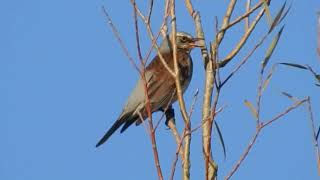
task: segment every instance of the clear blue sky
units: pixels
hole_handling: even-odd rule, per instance
[[[101,11],[101,6],[105,4],[131,53],[136,57],[132,16],[132,9],[128,1],[121,3],[113,1],[65,1],[61,0],[51,1],[32,0],[28,1],[2,1],[0,8],[0,137],[0,180],[40,180],[73,179],[82,180],[93,179],[97,180],[116,179],[157,179],[149,138],[143,126],[133,127],[123,134],[117,133],[105,144],[96,150],[94,146],[104,133],[112,124],[119,114],[126,99],[138,78],[137,74],[123,53],[109,28]],[[280,121],[265,129],[248,157],[233,179],[286,179],[295,180],[306,179],[310,180],[317,179],[317,172],[309,121],[304,107],[291,113]],[[223,159],[221,148],[215,138],[213,143],[214,157],[219,165],[219,177],[224,177],[242,153],[255,129],[255,123],[248,109],[242,103],[246,99],[254,102],[256,95],[257,76],[261,59],[270,39],[267,43],[223,89],[219,106],[227,105],[226,109],[217,118],[223,132],[227,149],[227,160]],[[286,26],[278,46],[269,64],[283,61],[310,65],[320,72],[320,62],[316,54],[316,13],[320,8],[320,3],[315,1],[301,1],[295,0],[285,22]],[[314,87],[314,80],[308,73],[283,67],[277,70],[263,99],[262,119],[268,119],[292,103],[279,93],[285,91],[300,98],[311,95],[315,112],[319,109],[320,104],[319,87]],[[200,89],[199,98],[192,121],[193,126],[200,124],[204,73],[199,49],[192,53],[194,64],[194,76],[185,97],[188,107],[191,103],[192,95],[196,88]],[[162,123],[157,132],[157,137],[162,168],[167,180],[176,149],[174,138]],[[207,40],[213,39],[214,16],[223,14],[228,1],[210,1],[193,1],[196,8],[202,11],[202,19]],[[201,154],[201,133],[197,132],[192,136],[191,173],[192,179],[203,179],[203,162]],[[183,5],[178,3],[177,8],[178,29],[194,34],[193,24]],[[229,36],[221,48],[220,57],[226,55],[236,42],[241,32],[234,32],[233,37]],[[259,29],[254,33],[254,37],[261,36],[265,31],[266,19],[262,18]],[[159,8],[154,9],[154,28],[158,28],[160,19]],[[230,63],[221,73],[224,78],[237,63]],[[274,1],[271,7],[273,16],[282,3]],[[247,50],[257,41],[256,37],[248,41]],[[179,164],[175,179],[181,179]],[[144,38],[142,45],[148,48],[148,39]],[[237,62],[246,54],[242,53],[233,61]],[[319,112],[314,113],[318,124],[320,120]],[[162,6],[161,1],[156,1],[155,6]],[[239,1],[239,7],[243,7],[243,1]],[[154,118],[159,119],[159,114],[155,114]],[[178,125],[182,125],[178,116]]]

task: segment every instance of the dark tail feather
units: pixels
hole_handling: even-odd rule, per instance
[[[133,118],[128,121],[126,121],[122,128],[121,127],[120,133],[122,133],[130,126],[135,122],[137,118],[135,117]]]
[[[112,126],[105,134],[102,138],[96,145],[96,147],[98,147],[107,141],[112,134],[123,124],[127,121],[129,116],[127,115],[123,115],[125,116],[120,117]]]

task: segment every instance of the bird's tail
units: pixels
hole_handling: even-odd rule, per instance
[[[96,145],[96,147],[98,147],[107,141],[112,134],[123,124],[128,120],[129,117],[130,119],[130,114],[126,114],[126,115],[121,116],[112,126],[105,134],[101,139]]]

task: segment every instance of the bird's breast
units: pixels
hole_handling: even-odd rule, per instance
[[[148,83],[149,95],[153,98],[159,97],[161,99],[168,96],[170,97],[164,101],[169,101],[171,94],[176,92],[175,78],[169,72],[165,67],[158,56],[156,56],[146,69],[146,70],[152,77]],[[190,54],[185,52],[179,52],[178,50],[177,56],[179,72],[180,72],[180,84],[182,88],[183,92],[187,89],[192,77],[193,66]],[[174,72],[174,62],[172,53],[163,53],[163,57],[169,68]],[[173,101],[177,100],[174,96]]]
[[[189,54],[185,54],[181,57],[179,57],[178,62],[180,73],[180,83],[184,93],[185,89],[186,90],[191,80],[193,72],[193,65],[191,57]]]

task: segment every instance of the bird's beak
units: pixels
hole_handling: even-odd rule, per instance
[[[203,47],[203,45],[201,45],[200,46],[199,41],[204,40],[203,38],[193,38],[191,43],[190,44],[190,45],[192,48],[197,47]]]

